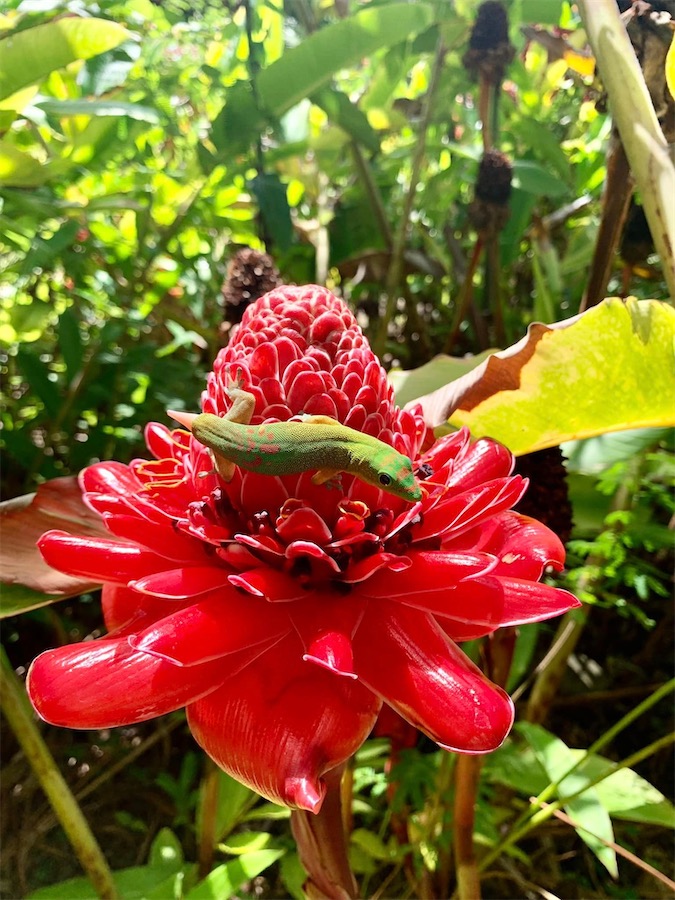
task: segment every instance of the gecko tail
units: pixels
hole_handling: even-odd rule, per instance
[[[178,422],[189,431],[192,431],[192,424],[199,414],[189,413],[183,411],[167,410],[167,414]]]

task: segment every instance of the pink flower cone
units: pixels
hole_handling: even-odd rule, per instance
[[[238,377],[257,400],[253,422],[284,421],[299,413],[327,415],[389,444],[412,459],[425,496],[413,505],[343,473],[340,484],[313,485],[310,472],[289,476],[263,476],[239,468],[228,485],[215,474],[209,452],[186,432],[151,423],[145,437],[154,461],[100,462],[81,472],[84,501],[104,518],[111,540],[49,531],[38,542],[47,563],[66,573],[102,580],[106,638],[44,652],[29,671],[28,688],[35,709],[47,722],[73,728],[95,729],[134,723],[184,707],[195,738],[218,765],[271,800],[317,813],[326,790],[321,776],[353,755],[371,731],[383,702],[446,749],[483,754],[501,745],[513,722],[512,700],[463,655],[455,644],[512,625],[550,618],[579,604],[571,594],[538,582],[546,566],[562,567],[565,551],[556,536],[540,523],[512,512],[527,484],[511,474],[513,458],[504,447],[486,439],[473,443],[465,430],[433,442],[419,415],[396,408],[383,370],[347,307],[322,287],[277,288],[249,307],[229,346],[217,358],[201,403],[203,411],[223,415],[231,404],[225,389]]]

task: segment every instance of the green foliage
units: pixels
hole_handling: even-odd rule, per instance
[[[166,408],[196,410],[206,374],[222,341],[222,288],[229,260],[240,245],[270,251],[285,281],[326,282],[349,298],[371,338],[377,333],[384,295],[393,290],[393,313],[382,349],[401,403],[414,400],[473,370],[493,347],[514,345],[533,321],[560,322],[578,313],[600,220],[611,120],[592,100],[597,85],[520,31],[529,24],[563,27],[580,48],[585,38],[574,5],[562,0],[515,0],[507,5],[516,50],[499,103],[499,145],[514,164],[508,221],[495,242],[504,334],[495,327],[494,268],[487,261],[474,272],[472,313],[461,318],[454,346],[446,346],[477,242],[469,211],[484,145],[477,86],[461,62],[478,1],[337,3],[307,2],[195,3],[105,0],[26,3],[12,0],[0,19],[0,253],[3,258],[0,316],[5,493],[13,496],[102,458],[128,459],[143,452],[142,429],[148,421],[168,422]],[[531,358],[538,394],[498,390],[469,423],[523,451],[612,428],[667,422],[672,382],[672,312],[663,305],[611,301],[555,335],[555,353]],[[642,430],[616,439],[605,436],[568,445],[576,526],[566,581],[581,597],[623,625],[653,626],[670,589],[674,464],[667,431]],[[148,779],[169,809],[177,832],[159,829],[146,862],[114,872],[121,897],[250,896],[262,872],[276,893],[301,898],[306,876],[287,831],[289,811],[265,802],[221,771],[216,775],[216,802],[193,752],[186,752],[179,766]],[[364,895],[450,895],[455,762],[450,754],[409,749],[390,756],[390,743],[378,739],[365,744],[354,762],[351,855]],[[530,845],[504,845],[525,803],[580,760],[579,744],[527,722],[487,763],[476,797],[475,837],[483,852],[510,853],[510,861],[536,881],[536,858]],[[670,801],[637,772],[593,753],[557,789],[580,837],[611,874],[616,872],[615,852],[597,838],[626,839],[626,822],[672,828]],[[536,675],[547,625],[520,630],[508,688],[527,686]],[[663,278],[649,257],[644,278],[632,274],[631,291],[640,299],[667,296]],[[90,883],[80,877],[31,893],[35,897],[92,897]],[[36,606],[45,595],[18,586],[7,597],[12,612]],[[121,809],[115,822],[128,831],[149,834],[150,824]],[[194,861],[206,846],[216,862],[207,878],[200,881]],[[54,609],[24,616],[33,628],[59,619]],[[622,289],[618,259],[608,285],[611,296]],[[440,39],[444,52],[436,86],[431,82]],[[390,272],[400,262],[401,277],[391,288]],[[421,158],[418,182],[412,184],[414,159]]]

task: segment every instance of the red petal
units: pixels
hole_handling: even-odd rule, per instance
[[[118,541],[78,536],[59,531],[49,531],[44,534],[36,544],[47,563],[54,568],[72,575],[82,576],[96,580],[125,584],[132,580],[162,569],[167,565],[166,560],[150,551],[131,544],[126,544]]]
[[[167,457],[172,457],[179,445],[177,445],[172,432],[167,426],[159,423],[151,422],[146,425],[144,436],[147,447],[156,459],[161,459]]]
[[[365,600],[358,596],[330,595],[314,593],[289,608],[289,616],[305,647],[304,659],[330,670],[339,675],[355,678],[351,640],[364,613]]]
[[[297,374],[289,385],[289,380],[285,375],[284,380],[286,387],[287,402],[290,408],[296,414],[304,412],[306,404],[314,395],[324,393],[324,384],[322,378],[317,372],[309,371],[304,371]]]
[[[291,623],[280,607],[271,606],[262,601],[241,596],[229,597],[219,594],[206,600],[190,606],[164,618],[138,634],[129,638],[129,642],[134,649],[162,657],[180,666],[190,666],[207,662],[250,647],[263,644],[268,645],[291,630]]]
[[[402,598],[405,602],[410,598],[430,592],[448,591],[464,580],[479,577],[494,568],[495,558],[485,553],[453,553],[441,551],[412,552],[409,557],[401,558],[409,560],[409,565],[404,569],[387,570],[374,575],[360,590],[364,596],[386,599]]]
[[[227,569],[214,566],[194,566],[162,571],[134,581],[130,582],[130,587],[141,593],[170,600],[183,599],[194,597],[216,590],[230,591],[228,579],[230,574]]]
[[[125,638],[91,641],[47,651],[36,658],[28,672],[27,689],[34,707],[44,720],[54,725],[84,729],[97,729],[131,724],[176,710],[217,688],[239,668],[246,653],[234,657],[182,670],[175,665],[152,655],[133,650]]]
[[[141,482],[127,465],[113,461],[108,461],[91,465],[82,471],[79,476],[82,490],[91,492],[120,494],[135,493],[142,488]]]
[[[402,601],[407,605],[440,616],[447,616],[452,619],[472,625],[488,626],[489,632],[500,626],[515,625],[544,620],[556,616],[581,605],[575,597],[567,591],[527,580],[489,576],[466,582],[453,588],[438,588],[436,592],[412,593]]]
[[[206,557],[206,547],[204,543],[180,533],[167,524],[158,524],[138,517],[115,514],[104,515],[104,520],[107,528],[113,535],[154,550],[163,557],[179,562],[187,563],[204,562]]]
[[[102,609],[105,623],[109,633],[119,637],[149,626],[154,622],[166,616],[168,610],[172,614],[192,601],[174,602],[168,607],[166,601],[143,595],[132,589],[125,586],[112,584],[104,584],[102,591]]]
[[[325,522],[315,510],[305,507],[296,509],[286,516],[277,519],[277,532],[282,539],[289,543],[300,540],[310,541],[320,544],[324,544],[331,540],[332,534]]]
[[[285,554],[287,559],[294,561],[306,557],[323,563],[336,574],[340,571],[338,563],[319,546],[309,541],[296,541],[287,546]]]
[[[286,487],[281,479],[275,476],[268,476],[242,471],[240,497],[241,508],[246,516],[250,517],[262,511],[268,511],[273,515],[287,501],[289,495]]]
[[[326,792],[320,776],[349,758],[361,745],[371,730],[380,707],[380,701],[359,683],[343,679],[303,662],[297,637],[285,639],[218,690],[188,707],[188,721],[196,740],[221,768],[273,802],[318,812]]]
[[[511,728],[514,712],[512,701],[502,689],[490,683],[446,636],[430,616],[381,601],[369,607],[354,638],[355,669],[360,678],[408,721],[445,748],[468,753],[486,753],[499,747]]]
[[[458,550],[465,546],[471,549],[492,553],[499,561],[492,574],[535,580],[539,579],[548,565],[560,570],[564,564],[565,550],[561,541],[552,531],[540,522],[511,511],[496,515],[490,520],[452,540],[451,545],[453,550]]]
[[[415,530],[416,539],[424,539],[440,535],[446,539],[480,523],[484,520],[515,505],[522,496],[527,487],[527,482],[520,476],[513,476],[502,479],[497,479],[459,494],[449,492],[444,499],[440,500],[431,511],[427,512],[419,528]]]
[[[245,591],[254,596],[263,598],[267,601],[274,603],[279,602],[283,603],[293,601],[305,595],[306,592],[298,581],[278,569],[263,567],[228,576],[230,584]]]
[[[369,578],[376,572],[384,568],[386,568],[394,573],[400,573],[410,566],[411,560],[407,557],[400,556],[393,554],[382,552],[364,558],[353,564],[349,567],[343,581],[348,584],[353,584],[364,581]]]
[[[311,415],[321,415],[336,419],[338,415],[338,409],[334,400],[326,393],[317,393],[309,398],[306,402],[304,408],[305,413]]]
[[[514,466],[514,457],[508,449],[495,441],[488,439],[480,439],[468,447],[466,451],[456,461],[447,485],[460,487],[465,490],[491,480],[509,476]]]

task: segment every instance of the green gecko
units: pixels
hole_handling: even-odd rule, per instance
[[[311,480],[316,484],[322,484],[345,472],[411,503],[421,499],[422,491],[414,475],[411,460],[380,440],[348,427],[327,416],[305,416],[301,422],[274,422],[258,425],[249,425],[255,409],[255,396],[238,387],[230,387],[228,393],[234,403],[224,418],[207,413],[197,415],[170,411],[170,415],[191,431],[195,438],[211,450],[217,472],[227,483],[234,477],[235,464],[253,472],[271,475],[286,475],[317,469]]]

